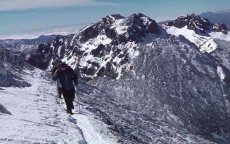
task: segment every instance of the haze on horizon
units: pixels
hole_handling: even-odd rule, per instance
[[[230,1],[224,0],[220,2],[219,0],[150,0],[146,0],[142,1],[138,0],[128,0],[124,1],[120,0],[53,0],[33,0],[35,1],[27,0],[0,0],[0,19],[1,23],[0,28],[0,37],[3,37],[7,35],[22,35],[26,33],[39,32],[42,34],[46,32],[55,34],[59,32],[60,34],[64,34],[68,32],[74,32],[83,27],[91,23],[96,22],[107,15],[112,14],[120,14],[124,16],[128,16],[134,13],[138,13],[140,12],[148,16],[157,21],[168,20],[173,19],[179,16],[193,13],[198,14],[209,11],[222,11],[229,10]]]

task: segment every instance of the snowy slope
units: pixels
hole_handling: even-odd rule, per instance
[[[225,34],[221,32],[210,32],[209,34],[211,38],[219,39],[220,40],[229,41],[230,43],[230,33],[226,34]]]
[[[43,144],[47,143],[58,144],[113,144],[117,143],[115,137],[107,130],[106,125],[99,121],[94,118],[93,114],[88,112],[82,107],[80,113],[77,104],[75,107],[76,114],[72,115],[68,115],[65,111],[65,107],[64,102],[56,97],[56,92],[55,85],[48,80],[44,79],[45,73],[40,70],[33,71],[26,71],[24,78],[32,84],[32,87],[22,88],[13,88],[15,87],[4,88],[4,90],[0,90],[0,103],[9,113],[0,113],[0,125],[1,129],[0,134],[0,143],[5,144],[25,144],[38,143]]]
[[[225,34],[221,32],[211,32],[207,34],[209,35],[200,35],[196,33],[194,32],[196,31],[190,30],[186,26],[182,28],[178,28],[173,26],[169,26],[171,27],[165,25],[163,26],[169,34],[177,36],[183,36],[188,40],[193,43],[199,48],[200,48],[200,51],[209,53],[214,51],[216,50],[218,46],[216,42],[215,43],[215,39],[217,39],[226,41],[230,41],[230,33],[226,34]]]

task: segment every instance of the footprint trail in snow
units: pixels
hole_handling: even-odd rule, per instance
[[[106,136],[100,133],[101,129],[107,129],[103,124],[99,124],[98,120],[94,119],[93,114],[86,111],[80,114],[76,111],[74,115],[70,115],[65,112],[65,106],[63,100],[57,99],[55,85],[53,85],[51,81],[43,79],[44,72],[37,70],[34,71],[26,71],[25,79],[33,85],[30,87],[22,88],[18,88],[10,87],[0,91],[0,104],[4,106],[11,114],[0,114],[0,143],[9,144],[26,144],[37,143],[41,144],[45,143],[54,144],[113,144],[117,143],[114,135]],[[77,109],[76,102],[74,107]]]

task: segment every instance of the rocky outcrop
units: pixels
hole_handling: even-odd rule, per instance
[[[178,28],[182,28],[186,26],[187,26],[188,29],[193,30],[197,33],[204,33],[210,31],[214,31],[219,32],[228,33],[228,29],[226,25],[224,24],[215,24],[211,23],[208,19],[203,18],[200,16],[194,14],[190,14],[192,15],[182,16],[177,18],[176,20],[169,22],[168,23],[169,26],[174,26]]]

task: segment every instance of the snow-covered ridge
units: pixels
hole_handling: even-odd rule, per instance
[[[164,25],[163,27],[167,32],[168,33],[175,36],[183,36],[188,40],[193,43],[199,48],[200,48],[200,51],[209,53],[215,51],[218,46],[216,42],[215,43],[215,39],[223,40],[226,41],[230,41],[230,33],[226,34],[225,34],[221,32],[212,32],[208,33],[205,35],[200,35],[198,34],[194,31],[187,28],[187,26],[186,26],[182,28],[178,28],[174,26],[168,26]]]
[[[178,36],[182,35],[183,36],[188,40],[193,43],[199,48],[200,48],[200,51],[209,53],[213,51],[217,48],[217,44],[214,41],[212,37],[204,36],[199,35],[194,32],[193,30],[189,30],[186,26],[180,29],[181,28],[177,28],[173,26],[170,27],[166,26],[165,27],[166,31],[170,34],[173,35]]]
[[[217,49],[218,46],[214,39],[226,40],[224,41],[230,41],[230,34],[228,29],[226,25],[224,24],[214,24],[210,22],[210,21],[199,16],[193,15],[187,15],[186,17],[182,16],[173,21],[172,21],[165,25],[163,24],[162,26],[167,32],[168,33],[175,36],[183,36],[188,40],[196,45],[200,50],[200,51],[209,53],[212,52]]]
[[[226,41],[230,41],[230,33],[226,34],[225,34],[221,32],[211,32],[209,33],[210,37],[217,39],[223,40]]]
[[[23,78],[32,83],[32,87],[22,88],[16,88],[14,87],[4,88],[4,90],[0,90],[1,99],[0,100],[0,125],[1,129],[0,134],[0,144],[29,144],[33,143],[74,144],[82,143],[93,144],[118,144],[117,139],[110,131],[104,123],[97,119],[95,119],[95,115],[91,113],[81,106],[81,109],[79,109],[78,103],[74,103],[75,106],[74,115],[70,115],[66,114],[65,110],[66,108],[63,99],[59,99],[56,95],[55,85],[48,80],[44,79],[45,72],[37,69],[33,70],[35,71],[24,70]],[[4,113],[1,111],[4,110]]]
[[[197,15],[193,14],[185,16],[183,16],[179,17],[173,21],[169,22],[168,25],[170,26],[174,26],[178,28],[182,28],[186,26],[189,28],[187,29],[194,30],[197,34],[202,33],[206,33],[210,31],[219,32],[223,32],[221,33],[227,34],[229,30],[227,26],[224,24],[215,24],[209,21],[209,20]]]

